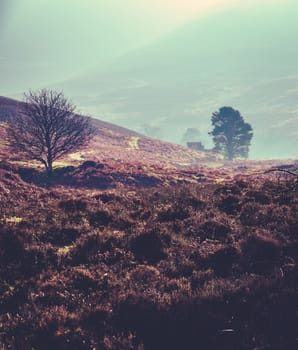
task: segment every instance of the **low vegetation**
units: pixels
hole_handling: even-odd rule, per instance
[[[244,178],[224,179],[221,184],[215,181],[175,182],[151,183],[148,189],[132,183],[105,189],[76,187],[83,182],[42,186],[31,183],[23,170],[2,162],[0,168],[0,344],[3,349],[81,349],[127,350],[202,349],[234,350],[245,349],[298,349],[298,234],[298,212],[297,185],[291,177],[278,179],[271,174],[262,177],[250,176]],[[93,169],[97,173],[101,167],[93,162],[70,170],[83,178]]]

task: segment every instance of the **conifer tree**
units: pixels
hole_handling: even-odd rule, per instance
[[[248,158],[249,151],[249,147],[253,136],[253,131],[251,125],[245,122],[244,119],[239,112],[231,107],[222,107],[218,111],[213,113],[211,119],[213,127],[214,126],[213,130],[208,135],[212,135],[214,144],[215,145],[214,150],[219,152],[223,154],[227,160],[231,160],[238,158]]]

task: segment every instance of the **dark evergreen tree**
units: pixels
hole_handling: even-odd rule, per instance
[[[222,107],[218,111],[213,113],[211,118],[212,124],[214,128],[208,135],[212,135],[214,144],[215,145],[214,150],[219,152],[223,154],[227,160],[231,160],[238,158],[248,158],[249,148],[253,134],[253,131],[251,125],[245,122],[243,118],[239,112],[231,107]]]

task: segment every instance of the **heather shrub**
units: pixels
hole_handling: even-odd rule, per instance
[[[187,208],[187,207],[191,208],[195,210],[204,210],[207,205],[206,201],[204,201],[201,197],[200,199],[201,194],[195,186],[187,185],[182,185],[184,186],[180,186],[174,187],[167,192],[165,193],[167,197],[168,200],[170,200],[170,203],[174,203],[178,206]]]
[[[88,261],[96,256],[101,251],[103,240],[102,235],[96,232],[93,233],[81,236],[75,243],[74,247],[70,250],[69,255],[70,261],[71,259],[72,264],[77,264],[77,265]]]
[[[201,198],[201,194],[197,187],[190,185],[175,185],[168,188],[162,190],[158,192],[153,192],[151,200],[157,201],[164,205],[174,205],[178,207],[186,207],[184,208],[190,207],[196,210],[201,210],[205,208],[206,202]]]
[[[200,288],[208,281],[213,279],[214,277],[214,272],[212,269],[209,269],[205,270],[199,270],[201,271],[195,270],[193,271],[191,276],[190,279],[191,286],[192,290],[196,290]]]
[[[267,215],[264,209],[264,207],[257,203],[253,202],[250,202],[243,205],[240,214],[240,221],[243,225],[248,226],[262,226],[260,227],[266,226],[270,220],[270,219]]]
[[[112,227],[117,229],[118,230],[125,231],[132,227],[134,224],[134,220],[127,215],[126,215],[123,213],[119,214],[121,215],[116,216],[116,217],[112,224]]]
[[[283,252],[285,256],[289,257],[291,258],[289,259],[294,259],[295,263],[298,262],[298,239],[289,242],[283,246]],[[290,260],[289,266],[293,266],[293,261]],[[297,230],[296,232],[298,232],[298,230]],[[298,229],[298,226],[297,228]]]
[[[297,189],[290,192],[290,193],[288,192],[280,193],[274,201],[280,205],[288,205],[292,202],[294,201],[295,195],[295,191],[297,194],[298,190],[298,186]],[[298,185],[298,182],[297,183]]]
[[[57,246],[69,245],[73,243],[81,234],[81,232],[77,229],[73,227],[57,228],[59,227],[53,227],[47,231],[45,235],[43,235],[43,240]]]
[[[252,234],[247,239],[242,242],[241,247],[242,256],[241,257],[244,268],[251,272],[258,273],[265,273],[272,269],[280,262],[281,254],[281,247],[280,243],[272,238],[257,234]]]
[[[137,259],[142,262],[147,262],[150,264],[154,264],[166,257],[164,249],[165,244],[160,234],[155,232],[147,232],[149,233],[144,233],[132,239],[130,246],[132,252]]]
[[[158,269],[152,266],[144,265],[139,265],[131,271],[130,276],[135,283],[140,283],[143,287],[152,285],[155,281],[159,279],[160,275],[160,273]]]
[[[215,189],[213,193],[215,196],[224,195],[240,195],[243,187],[244,189],[245,187],[246,186],[241,184],[240,186],[236,185],[229,185],[221,186]]]
[[[102,342],[100,343],[101,345],[100,349],[107,350],[115,350],[113,349],[122,350],[145,350],[145,348],[143,344],[137,339],[135,335],[129,332],[128,334],[121,333],[119,334],[113,335],[109,335],[105,336]]]
[[[58,207],[66,212],[69,212],[86,211],[87,207],[87,202],[86,202],[82,200],[77,200],[72,199],[68,200],[64,200],[59,202]]]
[[[226,240],[228,236],[231,232],[231,228],[229,226],[216,221],[206,221],[200,228],[199,234],[202,239],[222,240]]]
[[[181,257],[181,262],[177,261],[176,266],[177,267],[168,273],[169,277],[173,277],[178,278],[184,277],[188,278],[192,275],[193,271],[197,268],[197,265],[191,260],[185,257]]]
[[[0,259],[1,265],[0,272],[0,276],[8,280],[20,278],[30,277],[40,272],[44,269],[48,268],[52,266],[56,266],[57,261],[55,253],[51,246],[44,245],[41,243],[32,243],[29,236],[27,240],[27,233],[22,232],[12,229],[4,229],[0,234]]]
[[[113,217],[108,211],[104,210],[99,210],[95,212],[89,214],[89,219],[90,225],[94,227],[103,226],[107,225],[113,222]]]
[[[71,349],[84,350],[90,349],[92,343],[87,339],[78,325],[78,317],[77,313],[69,312],[65,306],[54,306],[43,310],[43,311],[34,322],[34,324],[38,322],[37,329],[35,329],[33,338],[31,341],[33,348],[49,350],[52,349]]]
[[[183,233],[185,233],[186,236],[194,237],[198,237],[199,235],[200,229],[205,218],[203,217],[202,217],[201,213],[195,213],[197,214],[188,218],[183,221],[183,227],[181,228]]]
[[[95,290],[98,286],[98,282],[91,272],[90,270],[83,268],[78,268],[71,271],[71,276],[73,288],[78,291],[84,293],[90,293],[91,290]]]
[[[241,208],[241,204],[238,197],[230,195],[220,200],[218,204],[218,208],[222,211],[229,215],[235,215]]]
[[[163,222],[167,222],[177,220],[183,220],[189,217],[190,215],[189,211],[187,207],[180,206],[176,204],[173,206],[169,206],[161,209],[158,214],[158,221]]]
[[[112,202],[117,202],[121,203],[122,201],[122,197],[114,193],[110,193],[106,192],[107,193],[95,194],[93,198],[97,199],[95,200],[99,200],[104,204]]]
[[[233,264],[237,262],[239,257],[239,253],[237,249],[232,246],[228,246],[221,249],[220,249],[210,256],[208,260],[209,260],[210,267],[214,270],[215,274],[219,276],[225,276],[230,275]]]
[[[94,331],[95,331],[100,338],[104,337],[105,333],[107,333],[108,323],[111,322],[111,307],[110,303],[105,305],[96,305],[93,309],[89,309],[85,311],[82,315],[82,325],[89,330]]]
[[[156,343],[156,338],[161,338],[163,330],[162,323],[162,318],[158,306],[149,298],[144,295],[143,296],[134,294],[130,294],[125,299],[120,301],[117,306],[115,312],[115,324],[118,330],[124,332],[135,332],[140,340],[144,342],[145,348],[153,349],[150,345]]]
[[[26,248],[24,256],[22,260],[22,264],[20,270],[25,276],[31,276],[41,272],[46,269],[53,267],[57,267],[58,260],[55,252],[53,248],[49,245],[35,244],[37,245],[31,245],[27,248]]]
[[[152,176],[145,174],[134,174],[133,177],[133,184],[140,187],[147,188],[155,187],[163,183],[162,182],[158,177]]]
[[[2,228],[0,232],[0,260],[2,264],[9,263],[7,262],[19,260],[21,259],[25,252],[24,243],[25,243],[23,235],[18,231],[12,229],[8,229]]]
[[[242,190],[247,188],[248,187],[248,183],[246,181],[242,180],[238,180],[236,181],[235,182],[235,186],[238,187],[242,192]]]
[[[98,164],[100,166],[102,165],[100,164],[99,164],[93,161],[89,160],[84,162],[80,165],[81,170],[82,169],[85,170],[89,168],[96,168]]]
[[[156,300],[145,296],[130,295],[118,304],[116,312],[116,323],[118,329],[128,332],[135,332],[136,336],[144,343],[145,349],[153,350],[172,349],[184,349],[194,350],[199,348],[206,349],[237,349],[237,343],[233,338],[227,341],[226,347],[222,347],[223,343],[219,339],[221,335],[219,331],[227,326],[229,317],[229,306],[223,301],[219,301],[215,298],[211,296],[201,300],[194,296],[186,298],[182,296],[173,299],[167,304],[156,304]]]
[[[245,200],[249,201],[253,201],[260,204],[269,204],[270,202],[270,197],[264,193],[260,191],[254,190],[250,190],[246,192],[245,196]]]
[[[207,203],[204,201],[200,199],[193,197],[194,198],[190,198],[188,204],[189,202],[189,206],[190,206],[195,210],[199,210],[199,211],[203,210],[207,207]]]
[[[113,231],[112,232],[105,235],[103,237],[101,249],[103,252],[110,251],[111,251],[117,248],[122,248],[125,246],[127,239],[122,231]]]
[[[274,205],[272,204],[266,207],[266,214],[271,225],[271,226],[284,233],[288,233],[289,235],[292,226],[297,226],[298,218],[297,211],[293,210],[294,208],[291,209],[288,205]]]
[[[0,316],[8,312],[17,312],[24,303],[28,302],[28,291],[30,287],[30,281],[22,283],[20,283],[12,278],[11,277],[6,280],[1,278],[0,289]]]

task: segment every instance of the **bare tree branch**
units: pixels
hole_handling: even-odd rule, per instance
[[[275,172],[277,171],[282,172],[298,177],[298,173],[295,173],[295,172],[280,168],[272,168],[274,169],[270,169],[264,172],[266,174],[271,172]]]
[[[93,132],[89,118],[75,114],[76,107],[70,102],[67,99],[62,92],[57,92],[50,90],[43,89],[36,92],[30,91],[24,95],[25,101],[22,112],[14,118],[13,124],[9,130],[11,145],[15,150],[20,151],[28,158],[41,162],[46,168],[47,173],[51,175],[53,168],[53,162],[65,155],[77,149],[88,142]]]

